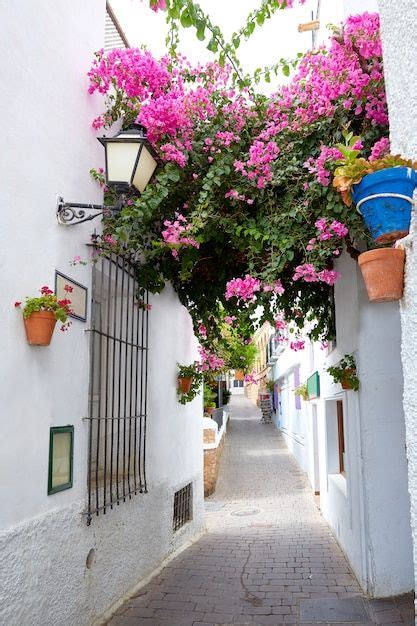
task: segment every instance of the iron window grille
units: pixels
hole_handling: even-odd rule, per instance
[[[192,483],[189,484],[177,491],[174,495],[173,520],[173,531],[175,532],[192,519]]]
[[[100,258],[93,264],[91,312],[89,405],[88,482],[87,524],[91,523],[92,516],[104,513],[135,495],[147,492],[146,469],[146,438],[148,359],[148,292],[142,297],[136,278],[137,268],[129,258],[111,254]]]

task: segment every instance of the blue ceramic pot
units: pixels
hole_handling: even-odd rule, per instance
[[[409,167],[392,167],[366,175],[361,182],[353,186],[352,196],[358,211],[362,216],[366,225],[377,243],[390,243],[405,236],[409,231],[411,215],[413,193],[417,183],[417,172]]]

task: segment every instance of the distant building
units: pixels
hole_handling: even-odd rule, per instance
[[[270,339],[274,332],[273,328],[269,322],[265,322],[253,335],[253,342],[257,348],[258,351],[254,368],[256,384],[247,384],[245,388],[245,395],[256,404],[258,401],[259,389],[264,388],[268,379],[268,369],[267,365],[270,347]]]

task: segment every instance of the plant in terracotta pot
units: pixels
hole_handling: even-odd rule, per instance
[[[266,388],[268,392],[272,394],[274,392],[274,388],[275,384],[273,380],[268,380],[266,383]]]
[[[294,389],[294,395],[299,396],[306,402],[309,398],[307,383],[303,383],[298,386]]]
[[[59,300],[51,289],[46,285],[40,288],[40,296],[28,298],[23,306],[23,316],[28,343],[32,345],[45,346],[49,345],[52,337],[56,322],[61,321],[61,330],[66,331],[72,323],[67,319],[71,311],[70,305],[71,301],[67,298]],[[72,292],[72,287],[65,285],[64,288],[67,293]],[[21,302],[15,302],[15,308],[20,308],[22,304]]]
[[[367,289],[368,297],[371,302],[386,302],[398,300],[402,298],[404,286],[404,274],[405,250],[401,248],[377,248],[363,253],[359,255],[358,261],[365,284]]]
[[[216,395],[214,391],[212,390],[208,384],[204,384],[203,401],[205,414],[206,413],[210,415],[216,407],[215,399]]]
[[[193,378],[196,373],[196,368],[194,364],[188,365],[183,365],[177,364],[179,369],[178,376],[178,382],[181,393],[187,394],[190,390]]]
[[[356,364],[354,356],[351,354],[346,354],[338,363],[333,366],[328,367],[326,371],[330,374],[335,382],[340,383],[343,389],[358,391],[359,387],[359,380],[357,376]]]
[[[185,404],[193,400],[199,392],[203,378],[202,374],[198,369],[198,363],[196,362],[190,365],[182,365],[178,364],[178,390],[179,401],[181,404]]]
[[[382,244],[390,243],[403,237],[409,232],[414,189],[417,185],[417,163],[397,155],[384,154],[382,149],[378,159],[372,156],[368,159],[361,157],[361,138],[350,133],[344,132],[345,143],[335,145],[343,157],[336,161],[338,165],[334,173],[333,186],[340,192],[345,203],[349,206],[354,202],[372,236],[377,243]],[[389,143],[386,139],[386,151]]]

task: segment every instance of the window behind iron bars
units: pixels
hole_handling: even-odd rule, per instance
[[[88,474],[88,501],[86,514],[87,524],[91,523],[92,516],[104,513],[138,493],[147,493],[146,468],[146,436],[148,357],[148,292],[141,298],[135,276],[135,267],[127,259],[111,253],[109,257],[100,257],[93,265],[92,286],[90,352]]]

